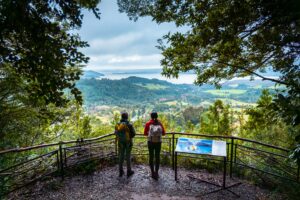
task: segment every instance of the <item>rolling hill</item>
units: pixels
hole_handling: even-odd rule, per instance
[[[220,90],[215,89],[214,86],[208,85],[198,86],[187,84],[173,84],[169,82],[156,79],[149,79],[137,77],[130,77],[118,80],[102,79],[81,79],[77,84],[78,88],[83,92],[84,100],[86,106],[95,105],[125,106],[132,105],[141,105],[157,103],[180,102],[184,102],[193,105],[198,105],[202,102],[213,102],[216,98],[229,99],[241,102],[250,103],[256,102],[260,95],[262,89],[269,88],[274,85],[270,82],[254,81],[239,81],[225,82]]]

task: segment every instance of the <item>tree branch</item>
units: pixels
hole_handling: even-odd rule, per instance
[[[270,81],[275,82],[279,84],[288,85],[286,82],[280,81],[281,80],[271,78],[265,77],[259,74],[248,69],[244,67],[242,67],[236,66],[236,67],[241,69],[254,75],[258,77],[262,78],[263,81],[267,80]]]
[[[265,18],[259,19],[256,21],[254,22],[258,22],[260,21],[262,22],[255,25],[255,26],[247,30],[247,27],[246,30],[241,32],[241,36],[240,39],[244,40],[246,38],[251,35],[262,27],[266,26],[266,24],[268,24],[270,20],[270,19],[266,17],[267,18],[263,19]],[[249,27],[251,26],[250,24]]]
[[[268,80],[266,81],[271,81],[279,84],[288,85],[287,83],[280,80],[266,77],[259,74],[255,72],[244,67],[239,66],[230,64],[217,61],[216,61],[217,63],[230,66],[240,69],[241,69],[251,74],[261,78],[263,81]]]

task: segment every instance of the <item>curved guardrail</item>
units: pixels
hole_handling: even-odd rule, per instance
[[[68,141],[49,144],[44,144],[28,147],[11,149],[0,151],[0,197],[27,185],[46,176],[53,175],[58,175],[64,178],[65,169],[94,159],[111,158],[116,158],[118,154],[117,143],[115,134],[111,133],[94,138]],[[227,142],[227,163],[229,166],[229,173],[231,178],[233,173],[241,168],[245,169],[249,169],[258,173],[263,173],[278,177],[292,181],[299,182],[299,167],[288,158],[290,150],[283,148],[248,139],[231,136],[225,136],[202,134],[196,134],[172,132],[166,135],[163,140],[163,144],[162,153],[170,158],[174,170],[174,153],[177,140],[178,137],[190,137],[206,139],[213,139],[222,140]],[[137,134],[134,140],[134,145],[132,153],[134,156],[148,155],[147,144],[145,137],[141,134]],[[186,157],[200,159],[204,159],[202,157],[181,154],[179,158],[183,159]]]

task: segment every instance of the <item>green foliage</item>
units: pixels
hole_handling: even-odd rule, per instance
[[[91,137],[92,129],[91,125],[90,124],[90,118],[88,116],[84,116],[82,119],[80,126],[82,127],[79,133],[79,137],[82,138],[89,138]]]
[[[293,138],[294,133],[293,132],[293,128],[288,126],[283,120],[283,119],[278,116],[271,107],[272,105],[272,96],[268,90],[263,90],[262,94],[260,98],[257,102],[257,106],[252,108],[248,108],[245,113],[248,117],[248,119],[242,128],[243,130],[240,136],[250,138],[260,141],[264,141],[264,142],[279,146],[291,148],[294,143]]]
[[[46,103],[54,103],[57,105],[63,105],[66,101],[63,95],[63,90],[68,88],[77,100],[81,102],[82,100],[80,92],[75,86],[73,82],[79,80],[81,72],[76,66],[81,63],[85,63],[89,60],[78,49],[89,45],[85,42],[81,41],[78,35],[72,34],[68,31],[76,28],[80,28],[82,21],[82,9],[87,8],[93,11],[99,19],[99,15],[97,7],[99,0],[94,0],[72,1],[65,3],[62,1],[15,1],[5,0],[1,2],[0,13],[0,62],[1,60],[0,69],[1,79],[6,77],[7,68],[22,77],[28,97],[34,100],[42,98]]]
[[[145,123],[143,119],[142,118],[138,118],[133,124],[134,127],[136,131],[136,133],[142,133],[143,135],[144,131],[144,125]]]
[[[82,174],[92,174],[95,170],[96,172],[97,167],[98,167],[100,162],[98,161],[100,160],[92,160],[85,162],[81,164],[77,165],[76,166],[73,170],[74,172]]]
[[[300,166],[300,138],[299,134],[296,138],[296,142],[298,143],[296,147],[295,147],[293,152],[290,156],[290,158],[294,160],[295,162],[295,164],[296,162],[299,168]]]
[[[146,88],[150,90],[163,90],[168,88],[168,87],[163,85],[157,84],[144,84],[146,85],[140,84],[136,84],[138,85]]]
[[[223,164],[222,160],[218,161],[214,160],[212,160],[209,158],[204,158],[203,155],[201,156],[196,156],[192,158],[186,157],[178,157],[178,166],[182,166],[184,167],[192,170],[195,169],[199,170],[200,169],[204,169],[208,171],[210,173],[216,173],[223,170]]]
[[[300,110],[300,93],[298,92],[292,91],[288,91],[288,94],[279,94],[272,104],[273,111],[274,110],[275,110],[285,122],[292,125],[293,126],[300,126],[300,114],[299,116]]]
[[[0,135],[0,149],[5,149],[18,147],[31,146],[36,144],[53,142],[63,140],[67,140],[81,138],[88,138],[98,136],[98,132],[93,130],[90,117],[86,116],[83,111],[81,106],[74,101],[70,101],[65,107],[56,107],[54,104],[44,105],[42,103],[40,107],[27,107],[23,104],[16,105],[19,99],[15,99],[13,102],[7,101],[9,103],[14,103],[8,107],[5,107],[4,112],[0,121],[2,124]],[[12,105],[16,107],[12,110]],[[12,120],[7,121],[10,117]],[[23,99],[20,103],[24,103]]]
[[[299,0],[292,0],[258,1],[254,0],[244,1],[237,0],[229,1],[175,1],[153,0],[118,0],[119,7],[121,12],[126,12],[130,19],[136,20],[140,17],[149,16],[158,23],[173,22],[179,27],[185,27],[186,31],[171,33],[164,36],[160,43],[159,48],[162,52],[163,58],[161,62],[163,69],[163,75],[170,77],[178,77],[180,72],[195,71],[197,75],[196,84],[211,83],[220,88],[220,82],[225,79],[231,79],[235,77],[255,76],[286,86],[286,91],[281,91],[275,102],[276,111],[284,118],[288,124],[300,124],[300,83],[299,78],[300,74],[299,65],[300,54],[299,37],[300,15],[299,10],[300,4]],[[276,79],[266,77],[259,73],[270,68],[281,75]]]
[[[273,66],[274,70],[288,73],[288,69],[295,67],[296,62],[299,57],[298,53],[299,48],[297,44],[299,31],[296,27],[299,23],[298,1],[256,1],[252,0],[248,2],[240,1],[177,1],[179,2],[171,1],[152,0],[140,1],[118,0],[121,12],[127,12],[128,16],[136,19],[140,16],[150,16],[158,23],[174,21],[177,26],[188,26],[189,30],[186,34],[180,33],[169,34],[164,37],[171,44],[167,46],[161,46],[164,57],[162,61],[164,68],[164,72],[168,75],[178,76],[178,72],[183,71],[187,71],[192,69],[198,71],[198,83],[208,82],[217,83],[223,78],[231,78],[234,76],[243,76],[251,74],[258,69],[263,69],[267,66]]]
[[[232,121],[230,117],[230,106],[228,105],[224,105],[222,101],[220,100],[216,100],[214,104],[210,106],[207,112],[205,112],[201,119],[201,124],[200,132],[201,132],[218,135],[231,135],[232,133]]]
[[[300,165],[300,144],[298,144],[291,155],[290,156],[291,160],[292,159],[296,162],[299,167]]]
[[[190,121],[189,122],[194,124],[194,125],[198,123],[199,123],[200,116],[203,111],[203,108],[201,107],[196,108],[191,106],[188,107],[184,110],[182,112],[184,118],[186,122]]]
[[[55,141],[69,140],[73,139],[74,140],[80,138],[89,138],[98,136],[98,132],[94,131],[91,123],[91,118],[85,114],[83,109],[79,104],[74,101],[70,101],[65,108],[66,109],[60,109],[60,113],[55,113],[57,118],[58,117],[62,117],[60,121],[49,122],[51,123],[43,130],[44,134],[48,136],[48,140],[50,141],[57,140]]]
[[[185,128],[184,132],[189,133],[193,133],[195,128],[195,126],[189,119],[188,122],[187,120],[185,124]]]
[[[93,11],[97,18],[100,16],[96,7],[100,0],[91,0],[73,1],[66,3],[62,1],[15,1],[5,0],[1,1],[0,12],[0,115],[0,149],[21,146],[28,146],[39,143],[46,142],[59,138],[63,131],[57,129],[62,122],[69,112],[67,102],[71,100],[66,94],[67,91],[75,98],[78,103],[82,103],[81,93],[75,86],[74,82],[80,78],[81,72],[82,64],[87,62],[88,58],[81,53],[78,49],[88,46],[86,42],[81,41],[80,37],[70,32],[75,28],[80,28],[82,20],[82,9],[86,8]]]
[[[262,94],[260,98],[257,102],[257,107],[255,108],[251,108],[247,109],[246,113],[249,115],[248,123],[249,129],[259,129],[264,127],[270,124],[270,123],[274,123],[278,120],[275,116],[274,112],[272,112],[269,108],[272,102],[272,97],[268,91],[269,90],[263,90]]]
[[[179,92],[172,90],[166,90],[161,87],[168,87],[173,85],[165,81],[142,79],[144,78],[130,77],[130,78],[118,80],[112,80],[104,79],[100,80],[92,79],[87,80],[87,79],[82,80],[77,83],[78,88],[82,91],[85,98],[85,104],[89,106],[94,104],[115,105],[119,105],[121,106],[134,104],[135,105],[140,105],[146,102],[154,102],[159,101],[160,98],[173,99],[175,95],[179,95]],[[161,85],[155,89],[146,87],[145,85]]]

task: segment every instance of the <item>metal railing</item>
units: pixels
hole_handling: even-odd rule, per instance
[[[0,151],[0,198],[7,194],[30,184],[47,176],[52,175],[59,175],[64,178],[65,167],[71,167],[76,165],[93,159],[97,159],[109,157],[117,157],[116,139],[113,133],[94,138],[81,140],[64,141],[50,144],[45,144],[28,147],[11,149],[2,151]]]
[[[299,166],[295,163],[289,158],[290,150],[261,142],[253,140],[231,136],[223,136],[215,135],[199,134],[179,133],[173,132],[175,133],[170,133],[172,136],[172,148],[173,146],[172,155],[172,165],[174,169],[174,150],[176,143],[178,137],[191,137],[204,139],[208,139],[221,140],[226,141],[227,145],[227,163],[229,166],[229,174],[231,178],[233,173],[233,172],[241,168],[248,169],[261,173],[267,174],[284,179],[300,183],[299,182]],[[188,154],[182,156],[189,157],[196,157]],[[209,159],[215,160],[214,158],[204,158]]]
[[[117,141],[115,135],[112,133],[95,138],[69,141],[49,144],[45,144],[29,147],[12,149],[8,150],[0,151],[0,197],[27,185],[33,182],[50,175],[58,175],[64,178],[66,169],[91,160],[107,158],[116,158],[118,154]],[[168,134],[163,138],[162,145],[162,153],[171,159],[171,164],[174,170],[174,153],[178,137],[189,137],[205,139],[223,140],[227,142],[227,163],[229,166],[229,174],[232,178],[232,174],[241,168],[251,170],[296,182],[299,182],[299,167],[288,158],[290,150],[260,142],[243,138],[228,136],[224,136],[201,134],[194,134],[173,132]],[[141,134],[137,134],[134,140],[134,144],[132,154],[136,156],[143,156],[148,155],[147,144],[145,137]],[[191,155],[180,155],[179,158],[199,158]]]

